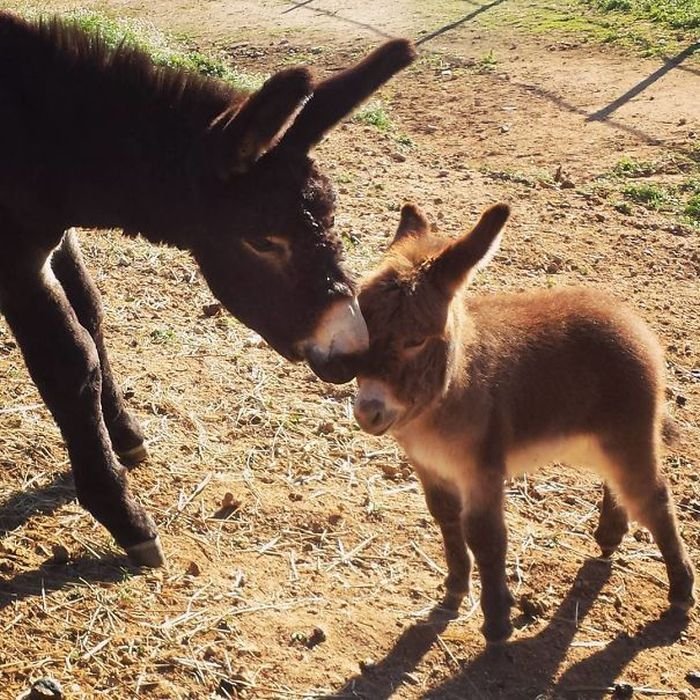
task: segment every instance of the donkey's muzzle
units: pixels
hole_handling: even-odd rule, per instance
[[[367,351],[369,344],[368,330],[356,298],[352,299],[345,298],[335,301],[322,315],[312,337],[302,344],[302,352],[312,370],[318,376],[325,381],[339,384],[347,382],[355,377],[362,355]]]

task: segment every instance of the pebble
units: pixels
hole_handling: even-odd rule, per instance
[[[696,688],[700,688],[700,671],[689,671],[685,677],[686,681]]]
[[[33,683],[29,692],[24,696],[22,696],[22,700],[61,700],[65,697],[62,689],[59,683],[55,679],[49,678],[40,678]]]

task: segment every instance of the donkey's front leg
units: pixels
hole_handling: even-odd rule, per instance
[[[464,597],[470,593],[471,561],[466,545],[462,522],[462,499],[458,494],[441,485],[427,483],[424,481],[425,496],[429,510],[439,525],[442,534],[448,571],[445,581],[446,592],[441,604],[444,609],[458,611]]]
[[[103,338],[103,311],[99,292],[83,262],[75,233],[71,228],[65,235],[61,244],[52,257],[52,267],[74,310],[81,325],[90,333],[98,353],[102,378],[101,404],[104,420],[114,449],[122,462],[128,466],[142,462],[147,456],[143,433],[137,421],[127,411],[122,393],[114,379]]]
[[[510,619],[510,610],[514,602],[513,598],[508,588],[506,577],[506,567],[507,535],[504,518],[503,470],[483,468],[476,476],[468,497],[464,519],[464,529],[467,543],[474,555],[480,573],[481,585],[481,605],[484,616],[482,631],[487,641],[493,643],[505,641],[510,637],[513,628]]]
[[[7,320],[16,337],[32,377],[61,430],[69,452],[79,501],[99,522],[103,524],[137,564],[153,566],[163,565],[163,557],[154,523],[145,511],[129,494],[124,469],[115,461],[102,415],[101,404],[101,375],[97,351],[91,337],[80,324],[63,290],[45,262],[41,265],[44,256],[25,252],[20,261],[21,269],[0,269],[0,301]]]

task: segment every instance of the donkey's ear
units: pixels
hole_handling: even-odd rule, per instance
[[[418,238],[427,234],[429,230],[429,223],[427,219],[420,209],[415,205],[411,203],[405,203],[401,210],[401,216],[399,224],[393,240],[390,245],[390,247],[402,240],[408,237]]]
[[[211,130],[217,152],[216,156],[219,163],[219,173],[224,177],[245,172],[273,145],[280,133],[313,92],[311,73],[305,68],[292,68],[277,73],[268,79],[258,91],[249,96],[240,109],[233,113],[228,110],[219,115],[212,123]]]
[[[433,282],[439,286],[448,296],[452,296],[463,282],[468,280],[477,270],[486,266],[495,254],[500,242],[500,233],[511,212],[506,204],[498,204],[486,210],[474,228],[467,234],[450,245],[437,256],[430,268],[429,274]]]
[[[307,153],[327,132],[396,73],[411,63],[417,55],[411,41],[398,39],[387,42],[368,55],[364,60],[354,66],[319,84],[315,89],[313,95],[282,139],[281,144]]]

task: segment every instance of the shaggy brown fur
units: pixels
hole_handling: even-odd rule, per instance
[[[473,297],[466,293],[464,282],[493,252],[509,210],[502,204],[487,211],[471,232],[453,243],[429,234],[426,220],[414,206],[406,205],[397,234],[382,266],[361,286],[360,303],[370,334],[370,349],[359,372],[355,414],[362,427],[375,435],[390,431],[409,455],[425,488],[427,504],[442,529],[449,572],[444,606],[456,609],[469,589],[470,560],[466,544],[475,556],[481,574],[485,637],[490,641],[506,640],[512,630],[509,613],[512,602],[505,576],[506,534],[503,516],[503,479],[559,459],[597,470],[605,480],[604,496],[596,538],[605,557],[613,553],[627,530],[627,512],[650,529],[664,557],[670,582],[669,601],[683,609],[693,605],[693,569],[680,539],[668,487],[659,470],[664,420],[664,363],[658,340],[632,310],[597,290],[572,288]]]

